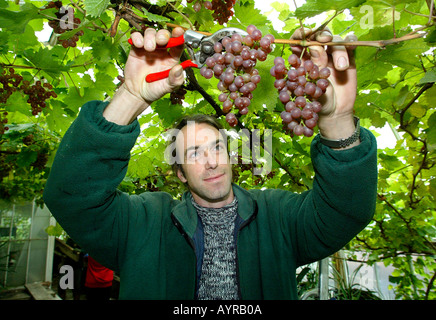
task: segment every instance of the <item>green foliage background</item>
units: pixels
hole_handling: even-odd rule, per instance
[[[388,124],[398,138],[395,148],[378,149],[379,177],[377,211],[372,222],[348,247],[351,251],[364,251],[370,264],[379,261],[396,268],[389,281],[396,284],[394,289],[397,299],[435,299],[436,255],[436,166],[436,115],[434,107],[436,95],[436,74],[434,48],[436,40],[435,18],[429,18],[430,1],[376,0],[309,0],[295,11],[286,3],[278,1],[271,4],[284,24],[282,32],[275,31],[269,17],[255,8],[253,0],[237,0],[234,9],[234,15],[226,25],[244,29],[250,24],[256,25],[264,34],[271,33],[278,39],[288,39],[300,23],[312,28],[326,22],[333,33],[343,35],[353,31],[360,40],[375,41],[406,37],[418,33],[427,33],[424,37],[379,47],[360,46],[355,50],[358,69],[358,97],[355,109],[364,127],[381,128]],[[129,50],[127,40],[139,16],[143,24],[154,27],[165,27],[170,23],[212,33],[224,27],[214,21],[210,10],[193,11],[193,3],[183,4],[179,1],[156,1],[64,0],[64,5],[74,7],[74,16],[82,19],[79,29],[84,31],[75,48],[63,48],[58,41],[72,36],[77,30],[58,35],[53,34],[49,42],[41,43],[36,35],[54,17],[55,9],[45,9],[48,2],[29,1],[15,2],[0,0],[0,72],[12,68],[28,81],[42,80],[52,84],[57,95],[38,116],[33,116],[25,95],[20,91],[15,92],[6,103],[0,104],[0,114],[7,112],[9,130],[0,136],[0,196],[9,201],[35,199],[41,204],[41,194],[57,147],[63,135],[85,102],[96,99],[105,100],[113,96]],[[184,189],[171,172],[163,157],[165,146],[164,132],[179,116],[195,113],[219,114],[217,81],[203,79],[195,69],[187,73],[185,105],[172,105],[169,95],[152,105],[152,112],[141,116],[142,133],[133,151],[128,173],[120,188],[132,194],[147,191],[167,191],[177,198]],[[246,188],[285,188],[299,193],[310,188],[313,174],[309,153],[311,138],[292,138],[283,132],[280,118],[281,106],[269,72],[275,56],[287,56],[291,52],[288,45],[278,45],[266,61],[257,65],[263,80],[255,92],[249,114],[239,120],[249,130],[273,129],[273,171],[265,176],[253,176],[251,165],[235,165],[235,182]],[[44,154],[47,161],[44,167],[37,165],[37,158]],[[310,24],[307,19],[322,13],[323,17]],[[33,138],[31,145],[23,142],[30,134]]]

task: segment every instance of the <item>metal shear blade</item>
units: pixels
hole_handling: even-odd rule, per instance
[[[188,29],[185,33],[185,43],[188,51],[192,60],[197,64],[199,68],[203,67],[205,63],[207,58],[211,56],[215,53],[214,48],[215,43],[221,41],[226,37],[230,37],[234,34],[237,33],[242,36],[246,36],[249,34],[241,29],[235,28],[225,28],[216,32],[209,36],[206,36],[197,32]],[[196,52],[194,50],[196,49],[200,49]]]

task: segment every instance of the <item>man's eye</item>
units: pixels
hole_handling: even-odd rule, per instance
[[[189,158],[191,158],[192,159],[197,157],[199,153],[196,151],[193,152],[189,154]]]

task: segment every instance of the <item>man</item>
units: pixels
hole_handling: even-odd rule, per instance
[[[125,82],[109,104],[96,101],[86,103],[61,143],[44,192],[45,202],[55,217],[68,233],[98,261],[120,275],[120,299],[297,299],[295,271],[300,266],[323,258],[340,249],[368,224],[374,212],[377,178],[375,139],[369,131],[358,126],[353,118],[353,107],[356,94],[356,73],[351,51],[338,46],[325,51],[322,47],[310,47],[310,58],[320,66],[328,66],[332,69],[331,83],[324,102],[325,107],[319,121],[319,129],[325,140],[315,136],[311,149],[315,178],[312,190],[299,194],[281,190],[245,190],[231,183],[231,170],[223,138],[217,126],[205,118],[192,119],[193,123],[180,124],[176,141],[178,160],[177,175],[189,188],[180,201],[174,200],[168,193],[157,192],[131,196],[116,190],[125,175],[131,150],[140,131],[136,118],[152,103],[183,83],[183,70],[178,64],[182,48],[155,51],[156,45],[165,45],[171,35],[168,31],[147,29],[144,34],[132,33],[133,46],[125,68]],[[168,79],[149,84],[144,81],[145,75],[171,68]],[[348,137],[345,148],[335,149],[323,143]],[[331,33],[324,31],[313,36],[319,41],[332,41]],[[175,28],[172,32],[173,37],[181,36],[183,29]],[[293,38],[302,38],[297,31]]]

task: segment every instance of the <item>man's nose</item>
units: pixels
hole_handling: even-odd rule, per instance
[[[218,166],[217,156],[215,153],[208,151],[210,150],[205,150],[204,156],[206,168],[214,169],[215,168]]]

